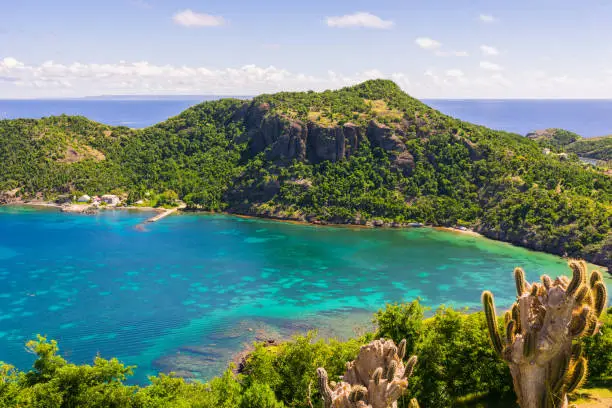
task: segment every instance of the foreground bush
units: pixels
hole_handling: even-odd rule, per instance
[[[419,362],[410,381],[407,395],[417,398],[422,407],[448,407],[475,396],[486,396],[513,401],[512,382],[508,369],[491,347],[487,335],[487,324],[483,313],[466,314],[448,307],[440,307],[431,318],[422,320],[426,310],[417,302],[389,305],[374,316],[379,331],[346,342],[315,340],[315,334],[311,333],[274,347],[257,345],[240,375],[234,375],[231,370],[205,384],[186,382],[182,379],[166,375],[151,377],[149,385],[144,387],[124,385],[125,380],[132,374],[134,367],[125,366],[115,359],[95,358],[92,365],[73,365],[58,355],[57,343],[41,337],[27,344],[27,349],[38,357],[29,372],[21,372],[6,364],[0,362],[0,408],[70,408],[150,408],[217,408],[268,408],[321,406],[322,402],[317,386],[317,367],[324,367],[331,381],[337,382],[346,369],[346,362],[355,359],[361,346],[376,338],[385,337],[397,342],[406,337],[406,354],[418,354]],[[609,386],[612,378],[612,307],[599,318],[603,323],[599,334],[584,340],[584,353],[590,362],[589,381]],[[407,396],[398,400],[398,407],[407,407],[410,401]]]

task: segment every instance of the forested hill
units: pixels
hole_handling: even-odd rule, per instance
[[[536,131],[528,134],[527,137],[537,141],[541,145],[554,151],[561,152],[574,153],[582,157],[612,163],[612,135],[599,137],[583,138],[579,135],[563,129],[553,128]]]
[[[404,93],[392,81],[376,80],[335,91],[261,95],[249,101],[228,99],[202,103],[163,123],[141,130],[104,126],[80,117],[55,117],[38,120],[0,120],[0,191],[19,191],[20,196],[44,195],[50,198],[61,193],[102,194],[116,189],[127,193],[133,202],[149,191],[174,190],[192,208],[334,223],[421,223],[471,226],[491,237],[554,253],[583,257],[598,264],[611,264],[612,178],[575,160],[544,154],[539,143],[515,134],[495,131],[445,116]]]

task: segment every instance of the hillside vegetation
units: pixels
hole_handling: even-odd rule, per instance
[[[207,383],[188,383],[184,379],[166,375],[152,376],[148,386],[132,386],[124,384],[135,368],[126,366],[116,359],[94,358],[92,365],[74,365],[60,356],[58,344],[43,337],[28,342],[26,350],[35,355],[36,360],[30,371],[20,371],[0,361],[0,406],[8,408],[104,408],[108,407],[125,408],[274,408],[291,407],[302,408],[322,406],[316,378],[316,367],[325,367],[332,381],[338,381],[346,369],[345,363],[355,358],[361,346],[376,338],[407,339],[406,352],[418,355],[419,361],[408,385],[408,393],[398,401],[398,407],[407,407],[411,398],[416,397],[423,408],[468,407],[516,407],[509,370],[490,345],[484,313],[465,314],[447,307],[440,307],[431,318],[423,320],[425,310],[418,301],[409,303],[388,305],[375,314],[378,331],[344,342],[315,340],[314,332],[274,346],[259,343],[243,364],[240,375],[234,376],[231,369]],[[608,309],[600,335],[582,340],[584,354],[589,360],[589,384],[609,389],[612,375],[612,309]],[[484,398],[486,403],[475,403]]]
[[[566,151],[573,153],[575,153],[580,156],[585,157],[606,161],[612,161],[612,136],[604,136],[595,138],[581,139],[565,147]]]
[[[612,161],[612,135],[599,137],[583,138],[578,134],[562,129],[553,128],[533,132],[528,134],[527,137],[538,142],[542,147],[547,147],[560,152],[574,153],[581,157],[604,161]]]
[[[80,117],[54,117],[37,120],[0,120],[0,191],[16,191],[24,199],[37,195],[49,198],[65,193],[103,194],[112,190],[128,193],[130,202],[142,198],[147,191],[176,191],[190,208],[321,222],[402,225],[413,221],[437,225],[472,227],[490,237],[557,254],[580,257],[608,266],[611,261],[612,178],[577,161],[544,154],[539,143],[515,134],[496,131],[448,117],[402,92],[392,81],[374,80],[336,91],[289,93],[259,96],[250,101],[228,99],[202,103],[166,121],[142,130],[105,126]]]

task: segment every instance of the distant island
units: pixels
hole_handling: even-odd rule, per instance
[[[64,116],[0,121],[0,199],[5,202],[37,199],[52,200],[68,196],[116,194],[130,204],[161,194],[177,196],[190,210],[216,211],[310,222],[401,227],[412,223],[472,229],[488,237],[539,250],[570,257],[580,257],[609,268],[612,263],[612,178],[605,168],[583,163],[577,156],[608,160],[610,138],[584,139],[567,134],[524,136],[490,129],[451,118],[410,97],[391,81],[374,80],[336,91],[265,94],[248,100],[234,98],[204,102],[152,127],[139,130],[100,124],[82,117]]]

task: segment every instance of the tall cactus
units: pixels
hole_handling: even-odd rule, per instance
[[[502,337],[498,331],[493,295],[488,291],[483,292],[482,300],[491,342],[495,350],[509,365],[519,404],[522,408],[568,408],[567,394],[581,386],[587,375],[587,360],[583,357],[579,339],[584,336],[591,336],[597,333],[600,325],[598,319],[605,308],[607,300],[607,291],[600,272],[594,271],[587,279],[587,266],[584,261],[570,260],[568,265],[572,270],[572,280],[563,276],[553,280],[546,275],[542,276],[541,282],[526,283],[524,271],[520,268],[515,268],[514,274],[517,291],[517,301],[513,304],[511,312],[505,318],[505,331]]]
[[[319,389],[324,401],[324,408],[396,408],[398,399],[402,396],[407,387],[409,379],[417,362],[417,357],[413,356],[404,364],[403,360],[406,349],[406,341],[402,340],[398,346],[391,340],[379,339],[361,347],[357,360],[347,363],[347,369],[341,381],[332,389],[328,382],[328,375],[324,368],[318,368],[317,373],[319,380]],[[410,407],[418,407],[418,403],[413,399]]]

